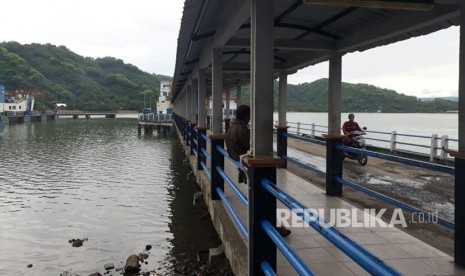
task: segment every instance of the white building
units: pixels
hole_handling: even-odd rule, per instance
[[[4,86],[0,84],[0,113],[6,113],[4,112],[11,113],[20,114],[24,114],[28,111],[32,111],[34,108],[34,102],[35,104],[34,98],[26,94],[22,95],[21,91],[16,91],[13,93],[7,94]]]
[[[158,114],[172,114],[172,109],[170,101],[171,97],[171,81],[161,81],[160,86],[160,93],[159,98],[157,102],[157,106],[156,110]]]

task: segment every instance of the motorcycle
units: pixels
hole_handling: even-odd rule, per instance
[[[353,131],[346,134],[350,137],[351,141],[349,145],[347,146],[359,149],[366,149],[366,145],[365,140],[363,136],[363,135],[367,134],[363,131],[360,131],[356,130],[358,131]],[[344,157],[348,157],[350,159],[357,160],[358,162],[361,166],[365,166],[367,163],[368,159],[367,155],[347,152],[345,154],[344,152]],[[366,126],[362,129],[366,130]]]

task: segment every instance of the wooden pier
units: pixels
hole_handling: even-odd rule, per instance
[[[140,114],[138,117],[138,133],[141,134],[143,127],[145,133],[152,133],[155,128],[159,131],[161,131],[161,129],[165,135],[167,130],[173,126],[173,120],[172,115],[164,114],[155,114],[151,113],[153,114]]]
[[[87,119],[91,118],[91,116],[98,116],[96,115],[102,116],[102,114],[106,118],[116,118],[116,112],[114,111],[73,111],[63,110],[59,110],[57,113],[58,116],[72,116],[74,120],[75,119],[78,119],[80,115],[81,116],[85,116],[86,120]]]

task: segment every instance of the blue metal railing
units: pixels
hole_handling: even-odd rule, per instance
[[[289,161],[306,169],[316,173],[320,175],[321,176],[326,176],[326,173],[323,171],[317,169],[298,160],[288,156],[283,156],[283,158]]]
[[[203,161],[200,163],[208,179],[211,180],[211,172]]]
[[[299,216],[313,228],[327,239],[368,272],[374,275],[400,275],[399,273],[387,265],[368,251],[353,241],[333,227],[329,225],[320,217],[281,189],[273,183],[266,179],[263,179],[261,183],[263,187],[285,205]],[[302,210],[302,212],[294,212],[297,210]],[[308,215],[304,215],[304,209]]]
[[[211,160],[211,157],[208,153],[205,148],[202,148],[201,150],[203,154],[206,158],[206,159]]]
[[[261,267],[262,271],[263,272],[265,276],[276,276],[276,274],[272,267],[268,264],[270,263],[264,261],[264,262],[261,263]]]
[[[228,152],[221,147],[219,146],[217,146],[216,149],[217,150],[232,163],[237,167],[237,168],[242,170],[242,168],[239,161],[234,160],[229,154]]]
[[[327,144],[323,141],[320,141],[315,139],[303,137],[296,135],[287,133],[283,134],[287,137],[291,138],[308,142],[315,144],[321,145],[325,145]]]
[[[242,222],[235,212],[232,206],[227,199],[224,194],[222,190],[218,187],[216,191],[221,199],[222,202],[230,216],[231,217],[238,228],[240,233],[247,242],[248,239],[248,234],[247,230]]]
[[[348,152],[357,154],[362,155],[370,156],[399,163],[432,170],[450,174],[455,174],[455,169],[451,167],[436,164],[405,158],[376,152],[348,147],[340,144],[337,148],[342,152]]]
[[[197,139],[194,138],[190,140],[195,144],[196,148],[198,145]]]
[[[314,275],[310,269],[305,263],[295,252],[280,235],[275,228],[271,225],[268,220],[261,221],[261,226],[284,256],[294,268],[298,273],[300,275]]]
[[[430,161],[437,160],[447,160],[451,161],[452,159],[448,157],[447,151],[449,150],[449,146],[448,142],[453,142],[455,147],[459,139],[451,138],[444,136],[441,137],[433,135],[423,135],[403,133],[380,131],[370,130],[366,130],[367,133],[372,134],[376,134],[380,137],[368,138],[364,138],[367,140],[379,143],[372,146],[390,150],[396,152],[408,152],[411,154],[417,154],[421,156],[428,154],[430,155]],[[320,135],[326,133],[327,126],[322,125],[297,122],[287,122],[290,127],[288,132],[299,135]],[[426,140],[424,143],[420,142],[409,143],[408,141],[398,141],[398,138],[414,138],[419,140],[421,139]],[[441,146],[435,146],[432,142],[435,141],[441,141]],[[418,149],[416,150],[409,150],[408,147],[413,147]],[[383,136],[389,135],[391,138],[383,138]],[[303,126],[311,126],[311,130],[307,127],[300,127]],[[429,152],[425,152],[426,148],[431,150]],[[438,150],[442,152],[439,155],[437,152]],[[397,148],[396,146],[400,146],[402,148]],[[385,143],[385,145],[381,144]]]
[[[398,273],[351,240],[330,226],[325,223],[320,224],[320,219],[313,221],[307,220],[301,215],[306,222],[340,249],[370,273],[382,275],[399,275]],[[267,220],[263,220],[259,223],[263,229],[277,248],[281,251],[283,255],[300,275],[313,275],[312,271],[279,234],[271,223]],[[267,191],[286,206],[295,212],[295,208],[302,209],[306,209],[302,204],[284,192],[273,183],[265,179],[260,183],[266,191]],[[233,221],[244,240],[248,241],[248,232],[246,227],[239,217],[231,204],[220,187],[216,187],[215,191],[229,215]],[[246,197],[237,187],[220,166],[213,167],[225,181],[242,203],[248,208],[248,201]],[[229,160],[237,167],[241,168],[240,163],[230,157],[228,153],[220,146],[216,146],[211,150],[216,150]],[[260,263],[260,267],[265,275],[276,275],[276,273],[268,262],[265,261]],[[211,172],[203,160],[200,164],[211,182]],[[209,156],[205,147],[200,150],[205,156]],[[194,148],[194,153],[197,157],[198,153]],[[302,138],[307,141],[311,139]]]
[[[232,190],[238,197],[242,204],[246,207],[248,207],[248,202],[246,197],[238,188],[233,182],[222,169],[218,166],[217,165],[216,169],[228,185]]]
[[[211,143],[211,141],[208,136],[204,135],[206,134],[201,134],[201,138],[202,136],[203,140],[204,138],[207,143]]]
[[[196,149],[192,149],[193,152],[196,158],[198,158],[198,153]]]
[[[364,193],[395,206],[400,208],[411,213],[421,214],[425,214],[425,212],[415,207],[411,206],[389,197],[371,190],[369,189],[354,183],[343,179],[337,176],[335,180],[343,185],[347,186]],[[438,224],[439,224],[449,229],[454,230],[455,228],[455,224],[447,220],[438,217]]]
[[[411,159],[389,155],[365,150],[348,147],[340,144],[337,148],[342,152],[351,152],[360,155],[364,155],[387,160],[404,164],[437,171],[450,174],[454,174],[455,172],[454,168]],[[394,199],[376,192],[347,180],[337,177],[336,181],[344,185],[374,197],[380,200],[409,212],[414,213],[421,213],[425,214],[425,211],[406,204]],[[283,158],[304,168],[323,176],[327,175],[325,173],[315,168],[303,163],[296,159],[285,156],[284,155]],[[449,229],[454,230],[456,225],[452,222],[441,218],[437,218],[438,224]]]

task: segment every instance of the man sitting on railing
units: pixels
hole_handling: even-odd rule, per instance
[[[348,134],[353,131],[363,131],[359,126],[354,120],[355,117],[353,113],[350,113],[348,116],[349,121],[344,122],[342,129],[345,136],[344,139],[344,145],[349,146],[350,146],[352,141],[350,140],[352,139]]]
[[[250,107],[246,105],[240,105],[236,110],[236,114],[235,119],[232,120],[229,130],[226,132],[226,136],[225,140],[228,152],[231,157],[232,158],[237,161],[240,161],[240,156],[246,154],[250,147],[250,131],[248,127],[248,123],[250,122]],[[291,230],[287,229],[284,227],[276,227],[276,229],[283,238],[291,234]],[[239,169],[239,177],[238,182],[247,184],[247,178],[243,170]]]

